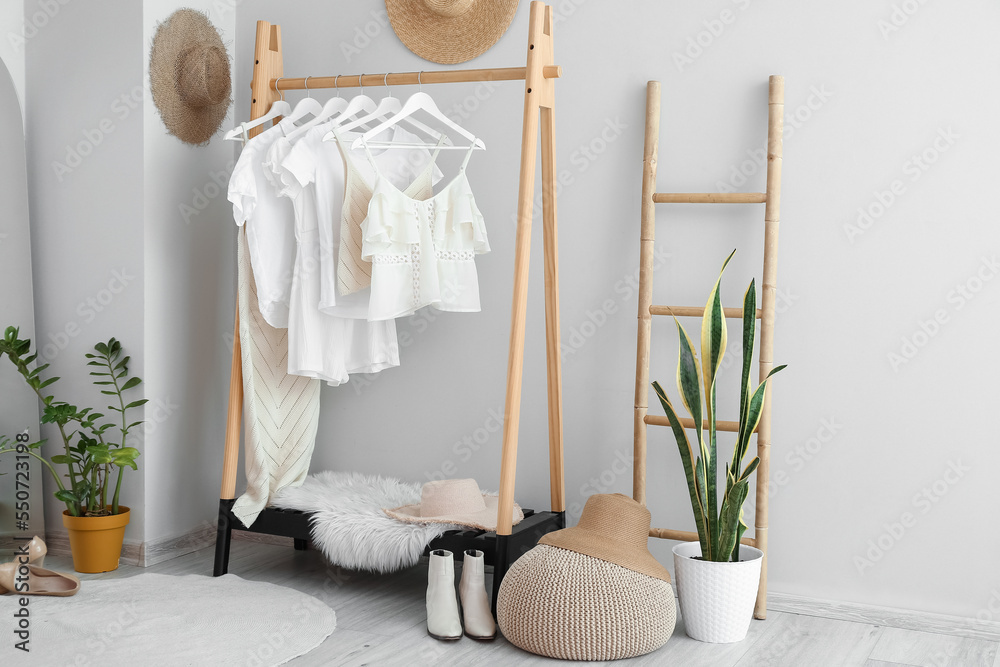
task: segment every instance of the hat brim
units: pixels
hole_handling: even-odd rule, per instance
[[[433,62],[443,64],[455,64],[465,62],[480,55],[496,44],[512,23],[518,4],[518,0],[477,0],[467,12],[455,17],[444,17],[431,11],[422,0],[386,0],[387,14],[394,31],[405,46],[420,57]]]
[[[419,503],[390,509],[383,508],[384,513],[395,519],[409,523],[427,523],[450,524],[475,528],[487,531],[496,531],[499,497],[495,494],[483,494],[483,499],[486,506],[482,511],[449,515],[429,516],[421,516]],[[524,517],[523,512],[519,505],[515,503],[513,509],[513,525],[519,523]]]
[[[657,561],[647,549],[631,549],[619,542],[599,533],[576,526],[546,534],[540,538],[538,543],[562,548],[609,562],[648,576],[670,582],[671,578],[667,569]]]
[[[169,133],[188,143],[199,145],[207,143],[218,131],[227,116],[231,102],[231,96],[217,104],[196,108],[184,103],[175,84],[175,70],[177,58],[181,51],[194,43],[203,43],[215,46],[228,56],[228,52],[219,33],[205,14],[191,9],[182,9],[175,12],[158,26],[151,45],[149,67],[150,88],[153,100]]]

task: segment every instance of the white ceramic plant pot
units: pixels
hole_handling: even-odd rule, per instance
[[[740,562],[713,562],[700,560],[701,550],[699,542],[687,542],[673,547],[675,571],[681,614],[686,632],[692,639],[712,643],[729,643],[745,639],[752,617],[759,583],[763,553],[754,547],[740,545]]]

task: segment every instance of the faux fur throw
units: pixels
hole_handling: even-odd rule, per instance
[[[406,523],[389,517],[382,510],[420,502],[422,485],[418,483],[404,483],[397,479],[359,473],[327,471],[308,476],[301,486],[284,488],[272,500],[273,507],[311,512],[312,540],[330,562],[345,568],[387,573],[416,565],[428,543],[445,532],[463,527],[449,524],[422,524]]]

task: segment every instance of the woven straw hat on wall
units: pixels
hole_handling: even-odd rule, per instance
[[[221,37],[206,15],[192,9],[182,9],[175,12],[164,22],[159,24],[153,39],[150,56],[150,83],[153,100],[169,133],[190,144],[200,145],[208,142],[220,127],[228,112],[231,101],[231,83],[229,58]]]
[[[465,62],[482,54],[496,43],[509,27],[516,11],[518,0],[386,0],[387,13],[393,29],[406,47],[424,59],[441,64],[453,64]]]

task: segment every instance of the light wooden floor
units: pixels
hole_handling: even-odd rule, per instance
[[[407,665],[552,665],[571,664],[527,654],[501,639],[484,643],[465,638],[456,642],[440,642],[426,635],[423,593],[426,583],[426,564],[392,575],[373,575],[331,568],[316,551],[300,552],[287,548],[237,541],[232,546],[230,572],[244,578],[284,585],[313,595],[327,602],[337,613],[338,628],[318,649],[287,664],[297,667],[314,666]],[[685,667],[851,667],[1000,667],[997,642],[949,636],[771,611],[766,621],[753,621],[747,638],[738,644],[712,645],[688,639],[680,621],[672,639],[662,649],[641,658],[614,662],[618,666],[675,665]],[[203,550],[147,568],[123,566],[116,572],[97,575],[80,575],[83,579],[133,576],[147,571],[168,574],[212,574],[213,549]],[[72,571],[70,557],[48,557],[46,567]],[[575,663],[593,665],[613,663]]]

